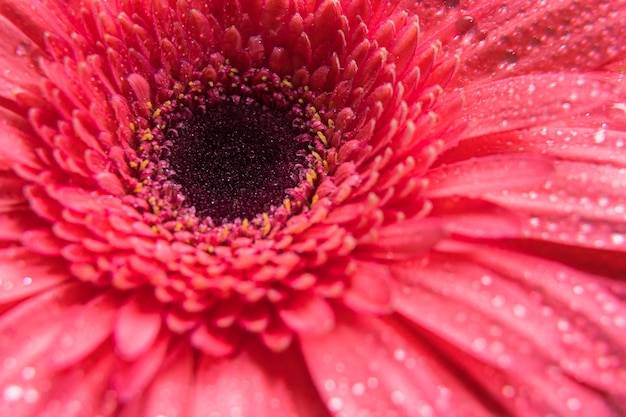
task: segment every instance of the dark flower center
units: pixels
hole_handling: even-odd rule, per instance
[[[261,239],[284,226],[289,218],[305,211],[315,202],[314,193],[331,168],[327,156],[336,152],[332,146],[334,120],[326,116],[326,110],[315,107],[315,96],[306,85],[293,83],[289,77],[280,77],[268,70],[252,68],[242,72],[222,62],[216,62],[190,81],[182,82],[172,80],[170,86],[162,86],[157,92],[158,103],[138,101],[133,105],[136,116],[129,128],[136,133],[125,152],[131,175],[128,179],[128,188],[132,194],[126,199],[144,216],[144,222],[166,239],[206,245],[207,250],[238,238]]]
[[[298,136],[299,132],[292,127],[284,112],[266,107],[252,100],[237,104],[228,100],[205,109],[203,113],[194,116],[192,120],[177,129],[178,137],[172,138],[168,160],[175,173],[171,179],[179,184],[185,197],[185,205],[195,207],[197,216],[209,216],[218,224],[238,218],[253,218],[259,214],[269,211],[270,207],[280,205],[287,196],[287,190],[298,185],[298,171],[306,162],[306,142]]]

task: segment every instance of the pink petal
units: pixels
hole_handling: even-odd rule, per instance
[[[37,45],[20,31],[4,14],[7,6],[3,5],[3,15],[0,15],[0,37],[4,40],[0,46],[0,67],[6,69],[0,75],[0,96],[7,98],[12,99],[17,92],[23,91],[29,87],[33,88],[42,78],[33,62],[36,56],[40,56],[42,52]]]
[[[523,217],[518,215],[495,204],[480,200],[458,197],[434,201],[434,208],[430,215],[440,220],[446,230],[452,233],[479,238],[507,238],[520,236]]]
[[[30,210],[19,209],[15,209],[4,213],[0,212],[0,223],[1,227],[0,232],[0,241],[19,241],[23,234],[28,230],[33,229],[47,225],[45,222]]]
[[[616,250],[622,251],[626,250],[626,226],[624,225],[626,201],[626,171],[622,168],[584,163],[561,161],[555,163],[556,172],[550,182],[541,187],[524,188],[503,193],[494,193],[486,196],[489,200],[508,208],[524,214],[529,219],[523,227],[524,234],[530,237],[573,245]]]
[[[6,249],[0,250],[0,304],[11,302],[27,297],[52,287],[56,286],[69,279],[69,275],[63,262],[39,256],[23,248],[18,249]]]
[[[57,339],[55,346],[50,352],[51,363],[57,368],[63,368],[73,365],[88,355],[101,345],[109,336],[114,328],[117,311],[125,299],[117,293],[112,291],[97,297],[81,307],[76,309],[76,314],[66,319],[63,329]]]
[[[293,330],[300,333],[313,332],[324,332],[332,328],[334,324],[334,313],[331,307],[325,300],[320,297],[312,295],[299,295],[293,294],[289,300],[277,306],[280,318]]]
[[[123,363],[115,373],[112,380],[112,384],[120,400],[125,403],[135,398],[141,394],[150,383],[161,367],[166,356],[168,346],[172,335],[168,332],[163,332],[151,347],[135,361],[128,363]]]
[[[426,191],[427,196],[433,198],[447,197],[457,195],[472,197],[480,196],[488,192],[505,191],[516,188],[528,186],[535,186],[544,182],[553,171],[552,163],[544,158],[532,155],[495,155],[472,159],[439,167],[428,172],[426,176],[429,181],[429,186]]]
[[[395,261],[407,259],[412,259],[426,252],[430,249],[440,240],[446,236],[446,234],[441,223],[432,219],[415,218],[408,221],[392,223],[360,238],[355,252],[359,257],[378,260]]]
[[[155,341],[161,328],[162,318],[161,312],[162,308],[156,300],[149,294],[145,292],[138,292],[129,298],[119,311],[115,325],[114,334],[117,350],[125,360],[132,360],[136,359],[150,348]]]
[[[189,417],[205,417],[208,409],[217,417],[231,417],[234,410],[242,416],[285,417],[295,416],[308,417],[330,417],[307,375],[308,372],[295,348],[279,354],[273,354],[254,344],[250,349],[240,353],[236,358],[215,360],[205,356],[201,358],[197,373],[197,379],[195,384],[194,407]]]
[[[625,46],[614,42],[621,36],[620,29],[623,25],[626,13],[626,9],[621,1],[609,1],[605,7],[585,7],[571,0],[555,2],[549,2],[537,7],[531,7],[523,0],[508,2],[505,10],[499,9],[495,12],[486,8],[487,13],[482,16],[475,16],[479,23],[479,29],[491,34],[482,43],[469,42],[470,47],[462,48],[461,62],[467,63],[467,67],[461,69],[460,77],[469,80],[495,72],[499,77],[540,71],[558,71],[562,69],[594,70],[624,54]],[[587,50],[588,45],[594,45],[593,52],[580,54],[581,49]],[[537,35],[550,32],[549,36]],[[473,15],[471,8],[466,14]]]
[[[63,327],[64,320],[73,312],[76,307],[89,300],[93,294],[93,290],[79,283],[75,283],[67,285],[60,285],[47,291],[23,301],[0,316],[0,363],[13,363],[12,367],[6,367],[0,375],[0,386],[4,386],[5,378],[11,377],[41,357],[46,355],[54,343],[58,334]]]
[[[226,328],[217,328],[205,324],[194,330],[191,336],[191,342],[194,347],[200,350],[205,354],[218,357],[232,354],[238,347],[242,335],[241,330],[233,326]]]
[[[512,153],[518,153],[522,148],[525,152],[540,154],[565,160],[622,166],[626,166],[626,152],[619,150],[626,147],[623,131],[607,128],[600,126],[578,127],[560,123],[557,125],[536,127],[465,140],[452,150],[448,151],[444,157],[446,161],[466,159],[467,155],[480,156],[491,154]]]
[[[439,294],[465,311],[474,311],[494,321],[504,334],[519,333],[529,345],[529,349],[536,350],[548,359],[561,365],[565,372],[573,374],[577,379],[606,390],[626,393],[626,375],[619,375],[626,360],[626,355],[619,352],[626,349],[626,344],[617,340],[620,329],[614,327],[613,332],[607,332],[609,317],[601,311],[601,303],[620,303],[615,297],[600,290],[597,295],[603,301],[587,303],[588,307],[582,316],[571,311],[567,304],[557,301],[557,294],[553,297],[543,291],[544,301],[528,295],[532,291],[537,292],[539,287],[534,282],[523,285],[512,281],[508,276],[479,265],[472,259],[465,259],[461,256],[438,255],[429,259],[428,265],[423,265],[417,270],[409,264],[404,270],[396,267],[394,271],[398,279],[411,286]],[[492,259],[503,263],[528,275],[535,268],[524,266],[531,263],[539,270],[548,272],[552,264],[535,258],[526,257],[523,266],[515,255],[508,258],[506,253],[495,249],[491,249],[479,254],[490,264],[496,264]],[[588,359],[602,356],[615,358],[613,362],[601,366]],[[626,308],[617,308],[614,318],[619,322],[620,313],[626,327]],[[607,346],[598,342],[612,337],[616,340]],[[540,280],[553,281],[549,275],[542,272]],[[579,296],[576,300],[582,304],[585,299]],[[602,323],[595,317],[604,317]],[[520,281],[516,276],[513,281]],[[575,294],[576,290],[567,293]]]
[[[194,383],[192,379],[194,370],[193,359],[193,351],[189,345],[185,344],[180,344],[169,356],[166,362],[162,368],[157,374],[154,381],[145,394],[144,399],[143,412],[140,416],[149,417],[161,415],[171,417],[183,417],[188,416],[188,410],[190,406],[191,394],[190,386]]]
[[[492,306],[490,311],[483,311],[473,308],[459,308],[459,300],[448,301],[448,293],[440,295],[421,286],[405,285],[397,293],[394,299],[397,311],[418,325],[435,334],[443,340],[442,344],[453,346],[465,355],[472,356],[484,364],[504,372],[516,391],[533,398],[527,399],[533,403],[531,410],[542,410],[560,415],[575,415],[568,408],[568,400],[573,397],[578,399],[583,405],[583,414],[606,416],[611,415],[609,406],[596,391],[571,379],[560,377],[559,373],[551,370],[561,368],[547,357],[550,348],[541,348],[510,327],[503,326],[503,322],[489,316],[485,313],[498,314],[496,306]],[[499,400],[503,405],[512,409],[525,406],[523,402],[518,404],[513,398],[507,398],[506,394]],[[487,377],[482,384],[493,393],[496,389],[491,380]],[[564,387],[556,398],[553,394],[559,387]],[[497,385],[501,392],[504,387]],[[464,363],[463,359],[459,358],[459,363]],[[535,390],[535,386],[541,387]]]
[[[354,316],[346,312],[333,332],[318,336],[308,335],[302,336],[302,351],[314,381],[328,408],[336,415],[357,416],[367,412],[373,415],[393,415],[411,417],[418,415],[447,415],[492,416],[484,407],[480,397],[475,396],[471,387],[458,380],[436,353],[425,347],[412,330],[404,328],[392,320],[383,320],[362,315]]]
[[[558,120],[573,114],[580,114],[613,100],[615,96],[615,86],[599,76],[572,74],[542,74],[511,78],[487,84],[476,84],[466,88],[463,93],[468,101],[464,109],[463,118],[470,121],[470,128],[465,132],[465,137],[473,137],[540,125],[552,120]]]
[[[390,283],[392,278],[388,266],[377,263],[360,261],[356,263],[356,268],[350,277],[350,283],[343,294],[343,300],[346,305],[358,312],[378,314],[385,314],[391,312],[391,292]]]
[[[107,395],[109,388],[109,379],[114,363],[115,357],[108,352],[102,352],[97,355],[60,373],[53,372],[37,363],[22,372],[20,380],[15,381],[4,391],[5,397],[0,403],[0,414],[8,416],[57,417],[109,416],[114,412],[117,405],[114,397]],[[10,390],[10,401],[7,401],[7,390]]]

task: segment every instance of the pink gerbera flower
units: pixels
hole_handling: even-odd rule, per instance
[[[626,56],[626,1],[547,1],[206,0],[0,0],[0,416],[248,417],[605,416],[626,416],[626,87],[623,72]]]

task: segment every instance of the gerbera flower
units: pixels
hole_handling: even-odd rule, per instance
[[[620,0],[531,2],[522,1],[210,0],[0,0],[0,222],[0,368],[1,416],[216,416],[626,416],[626,150],[626,101],[623,72],[626,54],[626,2]]]

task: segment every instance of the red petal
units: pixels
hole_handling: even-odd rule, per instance
[[[558,120],[573,115],[583,113],[615,99],[615,85],[598,76],[573,74],[541,74],[512,78],[487,84],[476,83],[465,89],[464,94],[467,101],[464,111],[463,117],[471,122],[470,127],[465,133],[465,137],[473,137],[540,125],[552,120]]]
[[[150,384],[162,365],[166,355],[171,336],[170,332],[164,332],[151,347],[139,358],[133,362],[123,364],[116,372],[112,380],[113,386],[117,392],[120,400],[125,403],[136,397],[144,391],[146,387]]]
[[[144,411],[143,416],[155,416],[182,417],[189,416],[188,411],[190,406],[191,386],[193,386],[193,351],[190,346],[183,344],[172,352],[162,369],[158,372],[154,381],[144,396]]]
[[[101,345],[109,336],[114,328],[117,311],[124,299],[118,294],[112,291],[95,298],[88,303],[76,309],[76,314],[66,320],[64,328],[57,338],[56,345],[50,352],[50,357],[53,365],[57,368],[64,368],[72,365],[83,359]]]
[[[347,306],[359,312],[378,314],[385,314],[391,312],[391,294],[390,283],[392,278],[388,266],[378,263],[357,261],[355,270],[350,277],[350,283],[344,292],[342,299]]]
[[[331,412],[336,415],[357,416],[365,409],[374,416],[391,414],[403,417],[413,417],[417,415],[435,415],[492,416],[491,410],[487,410],[480,397],[473,392],[471,387],[456,378],[453,371],[446,369],[446,363],[440,360],[437,353],[430,351],[422,345],[413,332],[392,322],[366,316],[353,316],[347,313],[341,315],[342,321],[333,332],[320,336],[302,335],[302,350],[314,381]]]
[[[5,249],[0,252],[0,304],[18,300],[42,291],[49,288],[59,285],[70,277],[66,267],[62,261],[55,260],[37,255],[25,249]]]
[[[330,417],[307,375],[307,371],[300,356],[292,349],[280,354],[273,354],[256,347],[239,354],[236,358],[215,360],[205,356],[201,359],[195,384],[194,407],[189,417],[205,417],[208,409],[218,417],[230,417],[235,409],[240,416],[281,417],[297,416],[306,417]]]
[[[117,350],[124,359],[128,360],[132,360],[136,359],[147,351],[155,341],[160,330],[162,321],[161,306],[151,295],[143,292],[138,292],[129,298],[119,311],[116,321],[114,332]]]
[[[280,318],[293,330],[300,333],[313,332],[324,332],[330,329],[334,324],[334,315],[333,310],[325,300],[317,296],[311,295],[294,295],[290,297],[288,301],[277,306]]]
[[[489,156],[473,159],[439,167],[428,172],[426,177],[430,182],[425,194],[432,198],[447,197],[457,195],[473,197],[482,195],[488,192],[502,191],[527,186],[536,186],[544,182],[553,171],[552,163],[544,158],[532,155],[514,155],[510,154]]]

